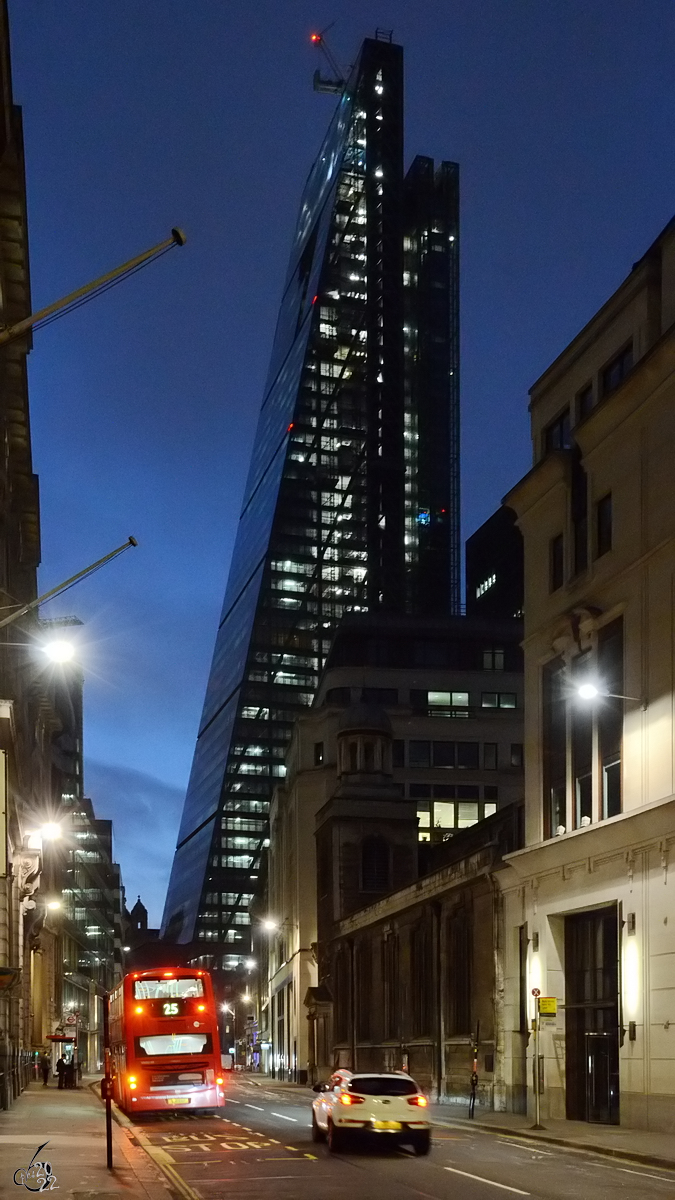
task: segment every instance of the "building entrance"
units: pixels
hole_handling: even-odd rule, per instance
[[[613,906],[588,913],[577,914],[565,918],[566,1114],[568,1119],[611,1124],[619,1124],[619,1011],[618,994],[619,978],[618,963],[619,947],[617,906]]]

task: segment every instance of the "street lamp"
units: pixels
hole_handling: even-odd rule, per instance
[[[273,932],[277,930],[279,926],[277,921],[271,918],[267,918],[263,920],[262,924],[262,928],[268,932]]]
[[[252,970],[257,966],[256,962],[253,958],[249,958],[245,960],[245,965],[248,971]]]
[[[625,700],[634,701],[640,704],[643,709],[646,709],[647,703],[644,698],[610,692],[589,681],[587,681],[577,686],[576,692],[579,698],[586,701],[591,701],[601,698],[615,698]]]
[[[60,838],[63,833],[59,824],[55,822],[46,822],[38,831],[39,835],[44,839],[49,840],[54,840]]]
[[[75,649],[72,643],[65,640],[56,640],[52,642],[44,644],[41,648],[50,660],[55,663],[65,663],[71,661],[75,653]]]
[[[61,901],[54,899],[49,901],[48,901],[46,905],[47,909],[52,910],[59,910],[61,907]]]

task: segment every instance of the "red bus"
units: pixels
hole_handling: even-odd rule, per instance
[[[119,1106],[128,1112],[165,1111],[181,1107],[200,1110],[219,1108],[224,1105],[223,1077],[216,1012],[212,984],[208,972],[184,967],[151,969],[129,973],[110,995],[110,1036],[114,1097]]]

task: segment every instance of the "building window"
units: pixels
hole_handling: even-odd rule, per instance
[[[600,629],[598,644],[598,674],[609,692],[619,695],[606,697],[597,711],[598,742],[602,776],[602,818],[618,815],[622,810],[621,758],[623,725],[623,701],[617,697],[624,692],[623,663],[623,621],[619,619]]]
[[[397,689],[380,688],[372,687],[364,687],[361,691],[361,700],[367,704],[374,704],[386,707],[392,707],[398,705],[398,693]]]
[[[455,822],[455,806],[453,802],[441,801],[443,802],[434,802],[433,809],[433,822],[434,828],[444,830],[454,828]]]
[[[451,742],[434,741],[433,746],[433,761],[434,767],[439,767],[443,768],[455,766],[455,744]]]
[[[504,649],[487,649],[483,651],[483,670],[495,670],[500,671],[504,670]]]
[[[552,422],[546,428],[544,438],[545,452],[550,453],[556,451],[569,449],[571,445],[570,411],[568,407]]]
[[[577,575],[586,570],[588,565],[588,486],[586,473],[581,463],[579,453],[576,448],[573,457],[571,477],[571,516],[573,539],[573,573]]]
[[[431,764],[431,741],[411,740],[409,743],[408,754],[410,767],[429,767]]]
[[[505,692],[483,692],[481,699],[481,708],[490,708],[515,709],[517,706],[517,697],[515,693]]]
[[[581,422],[589,415],[592,410],[594,397],[593,392],[593,383],[588,383],[585,387],[581,389],[577,395],[577,422]]]
[[[410,798],[427,799],[431,797],[431,785],[425,784],[411,783],[409,786],[409,794]]]
[[[548,838],[554,836],[560,826],[565,826],[566,790],[566,713],[564,675],[564,663],[561,657],[544,666],[542,683],[543,701],[543,771],[544,793],[544,836]]]
[[[594,716],[593,707],[576,701],[570,707],[571,741],[574,803],[574,827],[579,828],[591,822],[593,814],[592,806],[593,722]],[[573,692],[581,681],[588,676],[590,654],[577,656],[572,665]]]
[[[392,759],[393,767],[398,768],[403,768],[405,765],[405,741],[402,739],[394,739],[392,746]]]
[[[471,1003],[472,985],[471,924],[470,912],[460,910],[453,915],[448,924],[448,956],[449,962],[448,1017],[447,1031],[450,1036],[465,1036],[471,1033]]]
[[[322,765],[324,761],[324,742],[314,742],[314,765],[317,766]]]
[[[610,492],[596,503],[596,557],[600,557],[612,549],[612,498]]]
[[[515,743],[511,744],[510,753],[510,763],[512,767],[521,768],[523,767],[523,743]]]
[[[458,814],[457,827],[461,829],[470,827],[477,823],[479,818],[478,813],[478,803],[474,802],[460,802],[458,805]]]
[[[607,365],[602,372],[601,376],[602,392],[603,396],[608,395],[620,385],[633,367],[633,347],[632,341],[623,348]]]
[[[457,756],[456,763],[458,768],[463,769],[477,770],[479,767],[479,743],[465,742],[457,742],[456,747]]]
[[[386,1039],[393,1039],[398,1036],[399,1024],[399,953],[398,938],[395,933],[388,933],[382,941],[383,952],[382,973],[384,988],[384,1031]]]
[[[364,839],[361,849],[361,890],[365,892],[380,893],[390,891],[390,853],[388,844],[385,839],[377,836],[372,836]]]
[[[496,770],[498,765],[498,744],[494,743],[484,743],[483,748],[483,768],[486,770]]]
[[[327,705],[344,706],[350,705],[351,700],[351,691],[349,687],[336,688],[329,689],[326,694],[325,701]]]
[[[561,533],[550,539],[549,546],[549,588],[552,593],[562,586],[564,581],[564,545],[563,534]]]

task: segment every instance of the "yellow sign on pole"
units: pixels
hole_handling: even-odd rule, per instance
[[[539,997],[539,1014],[545,1016],[557,1016],[557,997]]]

